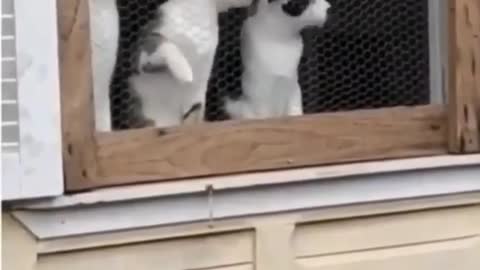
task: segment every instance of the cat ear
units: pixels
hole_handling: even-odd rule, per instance
[[[188,83],[193,81],[193,71],[191,66],[185,56],[182,52],[176,45],[171,42],[163,42],[160,44],[159,51],[160,56],[165,60],[165,64],[172,73],[175,78],[182,82],[186,82]]]

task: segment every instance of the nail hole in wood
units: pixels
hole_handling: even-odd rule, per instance
[[[464,106],[464,119],[467,124],[469,121],[469,110],[467,106]]]

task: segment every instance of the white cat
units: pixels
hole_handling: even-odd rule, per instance
[[[93,85],[95,116],[95,125],[97,131],[103,131],[107,132],[112,130],[112,125],[110,105],[110,84],[116,63],[119,37],[119,17],[116,2],[116,0],[89,0],[90,18],[90,27],[91,37],[92,59]]]
[[[326,0],[253,0],[250,15],[246,20],[242,30],[242,44],[241,51],[244,70],[242,76],[242,96],[237,100],[226,99],[225,109],[232,119],[258,119],[274,117],[303,115],[303,111],[301,90],[298,80],[298,67],[304,46],[300,31],[306,27],[313,26],[323,26],[327,19],[330,5]]]
[[[252,0],[171,0],[159,6],[156,20],[150,24],[143,36],[140,46],[138,64],[138,73],[133,75],[129,80],[131,87],[136,93],[140,99],[143,115],[154,127],[165,127],[191,123],[198,123],[204,120],[207,88],[219,39],[218,13],[233,7],[248,6]]]

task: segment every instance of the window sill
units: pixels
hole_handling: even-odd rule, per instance
[[[164,182],[98,189],[93,191],[44,199],[22,202],[15,205],[16,209],[51,209],[90,205],[102,203],[110,203],[143,199],[149,199],[167,196],[182,195],[196,193],[205,193],[209,187],[215,192],[256,187],[300,183],[336,178],[372,175],[423,170],[459,167],[466,166],[480,165],[480,154],[474,155],[444,156],[420,158],[357,163],[351,164],[316,167],[256,173],[252,173],[218,177],[204,178],[178,181]]]
[[[164,228],[170,230],[201,224],[210,231],[214,232],[222,228],[222,224],[237,223],[235,230],[242,229],[246,221],[254,223],[265,218],[292,216],[292,221],[297,223],[358,217],[363,216],[385,214],[476,204],[480,204],[480,166],[447,168],[343,178],[245,189],[216,191],[211,194],[183,194],[179,196],[169,196],[144,200],[133,200],[126,203],[100,203],[88,206],[43,210],[23,210],[13,211],[13,215],[39,239],[48,239],[90,235],[151,228]]]

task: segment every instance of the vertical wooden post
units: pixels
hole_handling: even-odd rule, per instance
[[[449,151],[452,153],[467,153],[480,152],[480,40],[480,0],[449,0],[449,25],[450,55],[449,59],[450,63],[449,94],[448,100],[449,128]]]
[[[90,186],[90,184],[97,176],[96,148],[92,80],[91,54],[90,45],[89,6],[87,0],[57,0],[59,32],[59,49],[61,81],[61,96],[64,164],[67,190],[74,190],[83,189]]]

